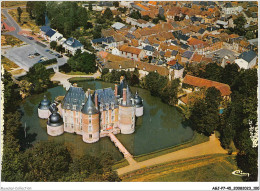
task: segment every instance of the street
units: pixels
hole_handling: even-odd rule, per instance
[[[29,40],[29,39],[19,34],[18,34],[21,30],[20,26],[16,23],[14,19],[8,14],[8,9],[2,9],[2,14],[6,17],[5,22],[10,26],[11,26],[15,27],[15,31],[9,32],[4,33],[4,34],[11,35],[23,41],[29,45],[24,46],[7,49],[1,53],[9,59],[14,62],[23,69],[27,71],[28,71],[30,67],[31,67],[40,60],[40,56],[37,57],[32,59],[28,58],[28,55],[36,52],[40,54],[40,55],[49,58],[47,59],[57,58],[57,64],[51,66],[52,68],[57,66],[61,66],[65,64],[67,61],[67,59],[63,57],[62,58],[58,58],[54,55],[56,54],[61,54],[53,50],[51,51],[55,53],[53,55],[47,52],[46,53],[46,49],[49,49],[49,45],[45,48],[36,43],[37,41],[33,40]]]

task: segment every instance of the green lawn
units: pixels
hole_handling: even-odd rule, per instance
[[[139,162],[146,160],[163,155],[172,152],[189,147],[208,141],[209,141],[209,137],[205,136],[194,131],[194,135],[192,139],[192,140],[189,141],[182,144],[178,145],[172,147],[157,151],[147,154],[136,156],[135,155],[134,159]]]
[[[242,182],[242,178],[231,174],[233,171],[238,169],[235,160],[235,156],[231,155],[215,154],[216,155],[211,155],[199,157],[167,163],[160,165],[139,170],[128,174],[121,177],[123,181],[128,182],[132,181],[143,182],[143,181],[148,182]]]

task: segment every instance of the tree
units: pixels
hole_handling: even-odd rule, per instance
[[[51,41],[50,44],[50,48],[52,49],[56,49],[57,45],[57,42],[55,41]]]
[[[26,150],[23,156],[23,159],[25,163],[24,165],[23,172],[25,173],[24,180],[27,181],[57,181],[67,173],[69,169],[69,166],[72,160],[69,152],[67,148],[63,145],[52,142],[40,142],[36,144],[35,144],[33,148]]]
[[[22,10],[19,6],[17,9],[18,17],[18,21],[20,24],[21,20],[21,15],[23,11]]]
[[[256,38],[255,37],[255,35],[253,31],[247,31],[245,35],[245,36],[247,39],[248,40]]]
[[[46,69],[44,65],[40,63],[38,63],[29,69],[29,71],[26,76],[26,80],[31,83],[33,84],[33,92],[38,93],[45,91],[46,89],[52,85],[52,81],[51,83],[49,76],[50,78],[50,72]]]
[[[113,14],[110,8],[106,8],[103,15],[103,19],[112,20],[113,18]]]
[[[24,98],[30,96],[32,92],[32,87],[33,89],[32,83],[29,82],[25,80],[21,80],[19,84],[20,88],[20,93],[23,99]]]
[[[63,45],[59,45],[57,46],[56,47],[56,51],[62,53],[66,52],[65,51],[65,49],[61,46]]]
[[[193,128],[197,131],[206,135],[206,136],[210,136],[213,132],[214,130],[218,128],[219,124],[219,112],[218,108],[220,103],[221,97],[220,91],[215,88],[215,87],[211,87],[206,90],[206,95],[204,99],[197,100],[194,104],[193,109],[192,107],[190,119],[192,123]]]
[[[119,2],[118,1],[114,1],[113,4],[115,7],[119,7]]]
[[[92,3],[90,1],[88,5],[88,10],[91,11],[93,10]]]
[[[146,75],[144,80],[145,84],[145,88],[149,90],[151,94],[151,95],[156,96],[160,96],[164,87],[166,86],[167,82],[167,78],[158,74],[157,72],[151,72],[147,75]]]
[[[215,63],[211,63],[207,64],[205,69],[205,73],[203,74],[204,78],[215,81],[220,82],[221,82],[222,78],[223,68]]]
[[[4,73],[2,77],[2,81],[4,86],[4,109],[5,113],[12,112],[16,111],[19,106],[20,100],[21,102],[21,97],[19,93],[18,85],[14,83],[10,73],[5,70],[4,69]]]
[[[222,80],[221,80],[222,82],[231,86],[236,78],[238,77],[239,73],[239,66],[235,63],[231,63],[233,64],[227,64],[223,70],[222,76]]]
[[[121,16],[120,18],[118,14],[115,18],[115,21],[118,22],[122,22],[123,20],[122,21]]]
[[[73,71],[79,71],[87,73],[92,73],[96,72],[97,68],[96,69],[95,56],[94,54],[90,54],[86,52],[82,52],[84,53],[77,54],[69,59],[68,62],[69,65]]]
[[[136,20],[141,19],[141,15],[139,11],[134,11],[136,10],[132,11],[129,15],[129,17],[136,19]]]
[[[168,104],[172,105],[176,105],[178,101],[178,96],[177,98],[178,90],[180,85],[180,81],[179,79],[175,79],[169,82],[168,83],[168,84],[163,90],[161,97],[162,101]]]
[[[144,15],[142,18],[143,20],[148,21],[151,19],[148,15]]]
[[[234,28],[234,33],[235,33],[241,36],[244,36],[246,31],[245,30],[244,25],[245,27],[246,22],[246,18],[242,15],[239,16],[235,19],[234,20],[235,27]]]

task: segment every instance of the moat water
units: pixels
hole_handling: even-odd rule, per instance
[[[191,128],[183,125],[181,115],[176,109],[176,108],[163,103],[159,98],[151,96],[149,91],[139,88],[131,87],[132,94],[137,90],[144,101],[144,116],[137,118],[135,132],[130,135],[117,134],[116,136],[131,154],[135,156],[144,154],[180,144],[185,142],[191,139],[193,135],[193,132]],[[80,135],[65,133],[63,135],[56,137],[52,137],[47,134],[46,120],[39,119],[37,113],[37,109],[39,102],[43,99],[43,95],[45,94],[52,102],[56,96],[65,96],[66,90],[61,86],[48,89],[45,93],[37,95],[34,95],[25,99],[21,106],[21,108],[24,113],[22,120],[23,126],[25,122],[29,133],[33,133],[37,134],[36,139],[33,143],[40,141],[48,140],[65,144],[74,155],[82,155],[84,154],[97,155],[103,152],[108,152],[117,160],[121,160],[123,156],[108,137],[101,138],[98,143],[90,144],[84,143]],[[111,87],[114,89],[114,84],[98,81],[76,81],[79,87],[83,87],[86,91],[88,88],[93,89],[97,89]]]

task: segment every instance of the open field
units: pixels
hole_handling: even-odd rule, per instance
[[[135,182],[212,182],[227,182],[225,181],[234,182],[242,182],[242,178],[231,174],[233,171],[238,169],[236,165],[235,156],[231,155],[219,154],[215,154],[213,155],[209,155],[192,158],[181,160],[176,161],[138,170],[127,174],[121,177],[123,181],[128,182],[134,181]]]
[[[15,68],[16,68],[20,67],[13,62],[7,58],[1,55],[1,63],[3,66],[5,70],[10,71]]]
[[[13,47],[15,46],[19,46],[19,45],[23,44],[23,41],[22,41],[15,37],[10,35],[1,35],[1,46],[5,46],[9,45]]]
[[[22,12],[23,11],[21,15],[21,23],[18,22],[18,14],[16,9],[9,10],[8,12],[13,18],[20,26],[23,29],[28,29],[34,32],[34,33],[38,33],[40,30],[38,26],[36,25],[35,21],[30,19],[29,14],[27,13],[25,8],[22,8]]]
[[[26,6],[26,3],[28,2],[24,1],[2,1],[1,3],[1,7],[4,8],[8,8],[22,6]]]

